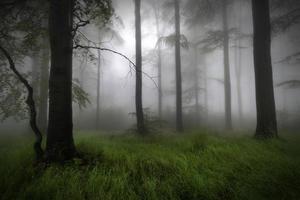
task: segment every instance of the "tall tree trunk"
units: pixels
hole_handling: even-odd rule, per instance
[[[135,0],[135,22],[136,30],[135,28],[136,34],[135,32],[136,42],[136,93],[135,97],[136,109],[137,125],[137,129],[139,134],[145,134],[146,128],[145,130],[144,118],[142,102],[142,55],[141,26],[141,17],[140,13],[141,5],[141,0]]]
[[[207,123],[208,121],[209,110],[208,99],[208,89],[207,76],[208,78],[207,72],[207,68],[206,57],[204,57],[203,60],[203,78],[205,93],[204,99],[205,111],[205,117]]]
[[[238,113],[239,124],[241,124],[243,123],[243,119],[242,100],[242,90],[241,85],[242,67],[242,51],[241,47],[242,43],[242,39],[240,38],[239,37],[236,41],[235,58],[235,69],[236,81],[237,81],[236,85],[237,95]],[[237,1],[239,8],[237,19],[237,27],[241,32],[242,26],[242,20],[241,16],[242,12],[242,5],[240,1]]]
[[[160,120],[162,117],[162,54],[161,45],[162,44],[158,43],[158,52],[157,50],[158,58],[157,64],[158,70],[158,114]],[[157,39],[158,41],[161,36],[160,29],[160,23],[158,10],[156,2],[156,0],[153,5],[154,9],[156,24],[156,28]]]
[[[40,129],[43,133],[46,133],[47,128],[47,124],[48,106],[48,91],[49,71],[49,62],[50,56],[49,47],[49,43],[48,45],[49,40],[45,40],[45,45],[42,51],[42,57],[40,75],[40,81],[39,85],[40,89],[40,98],[38,110],[38,125]]]
[[[182,86],[181,67],[181,57],[180,40],[181,36],[180,29],[180,11],[179,0],[174,0],[175,10],[175,34],[176,38],[175,51],[176,77],[176,127],[177,131],[182,132],[183,130],[182,108]]]
[[[101,53],[99,49],[98,51],[98,59],[97,74],[97,96],[96,111],[96,128],[98,131],[99,127],[99,123],[100,107],[100,77],[101,79],[100,75],[101,59]]]
[[[224,64],[224,83],[225,103],[225,125],[228,130],[232,129],[232,125],[231,106],[231,86],[230,73],[229,54],[229,44],[228,25],[227,2],[228,4],[227,0],[223,0],[222,10],[223,18],[222,16],[223,22],[223,26],[224,38],[223,42]]]
[[[264,138],[277,136],[277,125],[275,105],[273,82],[273,78],[271,56],[271,30],[270,19],[269,0],[252,0],[253,25],[254,35],[254,39],[253,43],[254,49],[254,65],[255,73],[256,95],[257,119],[257,126],[255,136]]]
[[[199,124],[200,120],[200,116],[199,93],[199,78],[198,61],[198,51],[196,46],[194,54],[195,53],[194,57],[195,61],[194,66],[194,86],[195,94],[194,92],[195,98],[195,114],[196,114],[195,116],[196,124]]]
[[[72,107],[72,63],[73,43],[72,36],[73,14],[74,0],[52,0],[50,4],[49,31],[51,52],[51,65],[49,83],[49,121],[47,138],[46,149],[46,155],[48,160],[53,161],[58,161],[70,159],[75,156],[76,151],[73,139]]]

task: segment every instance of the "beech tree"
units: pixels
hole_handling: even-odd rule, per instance
[[[277,124],[276,115],[274,94],[273,79],[272,67],[271,54],[271,30],[270,15],[269,0],[252,0],[253,26],[254,32],[253,45],[255,78],[256,90],[256,97],[257,119],[257,124],[255,136],[264,138],[273,137],[277,137]]]

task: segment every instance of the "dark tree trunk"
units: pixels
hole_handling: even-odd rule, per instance
[[[141,14],[140,16],[141,1],[139,0],[135,0],[135,22],[136,30],[135,28],[136,34],[135,32],[136,42],[136,94],[135,99],[136,107],[137,127],[138,133],[141,134],[145,134],[146,131],[144,122],[144,118],[142,102],[142,51],[141,30]]]
[[[41,65],[40,76],[40,98],[38,114],[38,125],[42,132],[45,133],[46,133],[47,128],[47,124],[48,106],[48,91],[49,71],[49,61],[50,57],[48,41],[46,39],[44,48],[43,48]]]
[[[50,3],[50,11],[49,26],[51,54],[51,65],[49,83],[49,121],[47,138],[46,149],[46,156],[49,161],[61,161],[71,159],[76,153],[73,137],[72,110],[72,59],[73,45],[72,36],[73,14],[73,8],[74,4],[73,0],[52,0]]]
[[[98,59],[97,74],[97,96],[96,111],[96,128],[98,131],[99,127],[99,123],[100,107],[100,77],[101,79],[100,75],[101,59],[101,53],[99,49],[98,51]]]
[[[35,143],[34,144],[34,149],[36,156],[37,161],[41,161],[43,158],[43,154],[44,154],[41,146],[42,142],[42,135],[37,125],[36,120],[37,113],[36,112],[34,97],[33,89],[30,85],[28,81],[20,74],[16,68],[13,60],[8,52],[1,46],[0,45],[0,49],[4,55],[7,59],[9,63],[10,68],[20,81],[25,87],[28,93],[27,96],[26,103],[28,107],[30,116],[30,125],[35,135],[36,139]]]
[[[223,17],[222,15],[223,22],[223,26],[224,38],[223,42],[224,62],[224,84],[225,104],[225,125],[228,130],[232,129],[232,125],[231,106],[231,86],[230,73],[229,54],[229,41],[228,28],[228,24],[227,6],[227,0],[223,0],[222,11]]]
[[[180,30],[180,11],[179,0],[174,0],[175,6],[175,34],[176,38],[175,47],[175,51],[176,77],[176,127],[177,131],[182,132],[183,130],[182,108],[182,86],[181,67],[181,58],[180,39],[181,35]]]
[[[257,125],[256,132],[255,136],[264,138],[273,137],[277,136],[277,124],[275,106],[274,92],[273,83],[272,64],[271,59],[271,28],[270,21],[269,0],[252,0],[253,25],[254,33],[254,39],[253,43],[254,49],[254,66],[255,72],[256,94],[257,120]]]

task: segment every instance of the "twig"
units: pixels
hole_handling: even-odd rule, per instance
[[[96,49],[102,51],[107,51],[118,55],[122,57],[128,61],[129,63],[130,70],[131,69],[133,69],[138,72],[143,74],[152,81],[157,88],[158,88],[158,86],[154,79],[146,73],[142,71],[138,71],[136,70],[136,66],[134,62],[130,60],[127,56],[121,53],[111,49],[99,47],[93,46],[88,46],[77,44],[72,48],[77,49],[81,48],[84,49]],[[133,65],[134,67],[134,68],[132,67]]]

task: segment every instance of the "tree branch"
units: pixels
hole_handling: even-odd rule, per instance
[[[9,53],[0,45],[0,49],[9,62],[9,66],[10,68],[17,77],[26,88],[28,93],[26,101],[26,103],[28,106],[30,113],[30,125],[36,137],[36,140],[34,144],[34,149],[36,156],[37,160],[39,161],[42,159],[43,155],[44,154],[41,146],[42,142],[42,135],[36,123],[36,116],[37,116],[34,99],[33,96],[33,89],[25,78],[21,75],[17,69],[16,70],[15,64]]]
[[[152,78],[154,77],[152,77],[146,73],[142,71],[138,71],[136,70],[136,66],[134,62],[130,60],[127,56],[121,53],[114,50],[108,49],[109,48],[104,48],[93,46],[86,46],[78,44],[77,44],[72,48],[76,49],[80,49],[78,48],[85,49],[96,49],[102,51],[107,51],[118,55],[122,57],[128,61],[130,65],[129,66],[132,70],[132,66],[134,66],[134,68],[133,69],[138,72],[143,74],[152,81],[157,88],[158,88],[158,86],[154,79]]]

